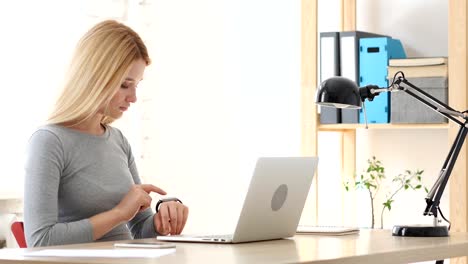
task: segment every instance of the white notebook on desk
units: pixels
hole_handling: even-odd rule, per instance
[[[355,227],[330,226],[315,226],[303,225],[299,225],[297,229],[296,234],[301,234],[322,235],[332,235],[336,236],[341,235],[346,235],[355,234],[359,233],[359,228]]]

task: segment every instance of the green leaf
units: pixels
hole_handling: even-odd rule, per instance
[[[387,200],[387,201],[383,203],[384,207],[384,208],[388,208],[389,212],[391,209],[391,205],[394,200],[391,199]]]

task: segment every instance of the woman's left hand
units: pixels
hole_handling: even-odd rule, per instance
[[[175,201],[163,202],[159,207],[159,211],[154,218],[155,226],[158,233],[162,235],[166,235],[170,234],[173,235],[177,235],[181,233],[186,223],[188,216],[189,211],[188,207],[181,203]]]

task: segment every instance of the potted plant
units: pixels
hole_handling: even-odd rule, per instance
[[[375,215],[376,209],[375,204],[375,200],[380,190],[385,187],[389,190],[383,203],[380,213],[380,228],[383,228],[383,219],[385,210],[391,211],[392,205],[398,193],[407,190],[417,190],[423,188],[422,183],[422,178],[421,176],[424,170],[415,170],[417,171],[406,170],[401,174],[396,175],[392,178],[389,186],[387,185],[389,182],[386,178],[385,169],[381,161],[374,156],[367,161],[368,167],[358,176],[351,182],[347,181],[343,184],[347,192],[353,185],[355,189],[363,189],[368,191],[371,208],[371,228],[375,228]],[[427,188],[424,187],[425,191],[428,192]]]

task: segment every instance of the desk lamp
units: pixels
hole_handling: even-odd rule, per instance
[[[460,151],[464,143],[468,130],[467,126],[468,120],[468,110],[461,112],[455,110],[409,82],[405,77],[403,72],[399,71],[395,75],[391,83],[388,87],[384,88],[373,85],[358,88],[355,82],[343,77],[333,77],[322,82],[316,96],[316,103],[321,106],[330,107],[352,109],[360,109],[362,103],[364,112],[364,116],[367,129],[367,120],[364,101],[367,99],[371,101],[378,95],[383,92],[394,92],[401,91],[405,92],[427,106],[456,123],[460,126],[458,133],[434,185],[425,198],[427,205],[422,215],[434,217],[433,225],[427,226],[394,226],[392,232],[393,236],[432,237],[442,237],[449,236],[450,222],[444,217],[439,206],[440,200]],[[449,226],[441,225],[438,216],[439,213]]]

